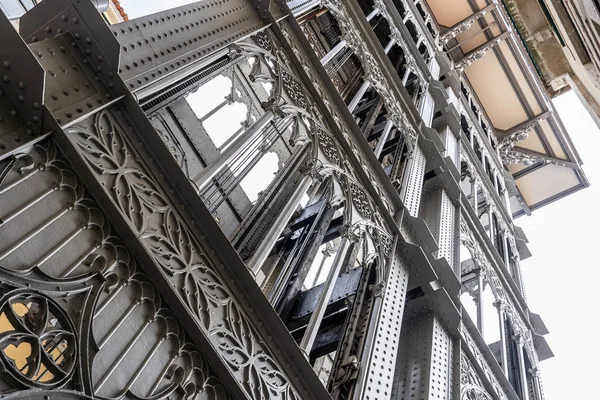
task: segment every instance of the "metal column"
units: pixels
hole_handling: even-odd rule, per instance
[[[341,40],[338,44],[331,49],[321,60],[322,65],[325,66],[329,63],[339,54],[345,49],[347,44],[346,40]]]
[[[261,134],[264,128],[273,120],[274,116],[273,111],[266,111],[251,127],[244,131],[239,133],[223,151],[216,160],[212,162],[196,176],[192,180],[197,186],[199,190],[205,187],[217,173],[223,169],[244,146]]]
[[[499,321],[500,332],[501,362],[501,366],[504,373],[508,378],[508,345],[506,335],[506,328],[505,324],[506,322],[504,309],[505,305],[502,301],[496,301],[493,305],[497,308]]]
[[[346,254],[354,240],[354,232],[347,231],[343,234],[341,243],[335,255],[329,272],[317,302],[317,304],[309,321],[299,346],[305,353],[307,357],[309,356],[327,307],[335,286],[335,284],[346,259]]]
[[[522,400],[529,400],[529,392],[527,380],[527,372],[525,364],[525,359],[526,355],[525,354],[523,338],[519,336],[518,341],[518,361],[520,378],[521,384]]]
[[[351,101],[348,105],[348,108],[350,112],[354,111],[369,88],[370,88],[371,84],[368,80],[365,80],[358,90],[357,92]]]
[[[259,246],[250,260],[247,264],[248,268],[256,275],[270,254],[271,250],[285,228],[287,226],[292,215],[296,210],[302,198],[312,183],[312,178],[310,175],[306,175],[299,184],[279,216],[276,223],[271,226],[264,239]]]
[[[477,327],[482,337],[484,337],[484,322],[483,311],[484,297],[483,299],[484,291],[484,285],[485,283],[482,272],[483,271],[479,270],[478,275],[478,287],[477,310]]]

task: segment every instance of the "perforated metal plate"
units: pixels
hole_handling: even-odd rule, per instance
[[[431,361],[429,391],[429,398],[434,399],[445,400],[450,399],[450,389],[452,385],[452,348],[453,344],[449,336],[437,317],[433,316],[433,333],[431,349]]]
[[[415,313],[407,314],[403,322],[404,327],[400,344],[400,352],[396,369],[396,381],[394,387],[394,399],[435,400],[450,400],[450,387],[452,383],[452,342],[442,324],[432,312],[422,313],[415,309]]]
[[[437,258],[445,257],[450,265],[454,265],[454,260],[456,229],[456,208],[443,188],[436,188],[430,190],[423,195],[422,207],[420,217],[425,220],[438,245]]]
[[[421,149],[418,147],[414,149],[412,166],[409,172],[409,178],[407,182],[406,194],[404,199],[404,203],[409,211],[410,215],[416,217],[419,213],[419,205],[421,200],[421,196],[426,163],[425,155]]]
[[[408,280],[408,273],[406,267],[397,256],[392,263],[390,273],[383,300],[374,342],[374,348],[367,368],[366,385],[361,399],[370,400],[377,400],[391,397],[395,366],[398,354],[404,304]]]
[[[455,220],[456,209],[454,205],[451,201],[445,190],[440,189],[441,192],[440,197],[440,214],[439,221],[440,223],[438,236],[437,238],[440,249],[439,257],[445,257],[450,265],[453,265],[454,261],[454,251],[455,227],[456,229]]]

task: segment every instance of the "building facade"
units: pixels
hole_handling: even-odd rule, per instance
[[[600,4],[594,0],[575,1],[571,0],[542,0],[534,2],[521,0],[506,0],[505,4],[511,17],[515,22],[520,36],[526,43],[531,58],[550,96],[554,97],[568,90],[574,90],[596,123],[600,126],[600,52],[600,35],[598,30],[600,26]]]
[[[6,16],[0,17],[0,361],[0,393],[7,399],[362,399],[543,400],[539,364],[553,355],[543,336],[547,333],[541,317],[528,309],[520,262],[529,255],[526,236],[512,221],[588,185],[580,161],[504,7],[495,2],[460,0],[291,0],[206,0],[109,26],[100,14],[107,6],[89,0],[45,0],[20,17],[18,34]]]

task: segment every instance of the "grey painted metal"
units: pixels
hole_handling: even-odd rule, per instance
[[[522,400],[529,400],[529,392],[527,371],[525,361],[526,354],[525,353],[524,344],[521,338],[517,338],[518,343],[517,348],[518,346],[518,364],[520,379]]]
[[[312,181],[336,178],[336,201],[345,203],[344,222],[363,232],[360,247],[346,244],[323,287],[331,290],[343,262],[368,265],[349,311],[349,323],[337,329],[351,342],[340,344],[330,387],[333,394],[360,399],[392,398],[403,362],[420,366],[417,397],[459,399],[464,364],[473,388],[501,399],[514,399],[503,375],[478,338],[471,339],[464,333],[464,346],[456,346],[457,328],[444,317],[458,299],[447,275],[436,276],[430,264],[448,269],[457,260],[459,224],[470,227],[466,240],[500,293],[506,293],[508,322],[527,340],[528,322],[522,311],[525,306],[508,278],[493,269],[506,254],[497,255],[467,203],[458,210],[447,195],[437,198],[432,212],[421,204],[424,172],[446,169],[441,140],[424,128],[417,112],[385,55],[398,43],[427,82],[430,78],[427,61],[416,48],[424,44],[448,74],[449,61],[433,40],[413,2],[403,3],[407,13],[401,17],[392,2],[378,2],[366,20],[355,0],[328,1],[346,34],[369,76],[347,109],[295,20],[284,5],[259,1],[204,1],[107,28],[91,1],[45,0],[23,19],[22,31],[28,46],[13,34],[16,59],[0,84],[5,94],[0,97],[0,115],[10,115],[9,128],[0,125],[0,145],[17,136],[23,144],[0,147],[0,201],[0,228],[0,259],[12,271],[3,271],[0,298],[31,299],[59,323],[67,350],[77,346],[82,351],[65,353],[65,361],[47,384],[31,379],[3,360],[0,393],[25,388],[15,395],[28,398],[45,395],[63,398],[117,397],[129,390],[128,396],[166,398],[177,390],[191,397],[325,399],[328,395],[238,255],[247,250],[255,270],[264,264]],[[247,57],[264,57],[283,66],[245,81],[245,88],[281,78],[285,83],[267,100],[277,114],[295,112],[313,117],[307,137],[278,144],[278,154],[292,155],[253,208],[243,193],[224,190],[228,203],[211,214],[188,178],[212,175],[226,164],[206,134],[194,135],[195,116],[175,104],[181,96],[235,63],[240,72]],[[395,127],[411,138],[407,160],[388,180],[377,158],[383,148],[373,152],[350,115],[370,88],[384,96]],[[419,313],[404,311],[407,287],[412,287],[411,299],[424,292],[420,302],[437,296],[445,301],[431,302],[425,323],[427,340],[415,336]],[[399,31],[383,48],[367,21],[381,14]],[[328,302],[322,298],[302,344],[310,350]],[[505,220],[507,237],[511,238],[510,218],[487,182],[481,183],[483,196],[492,199]],[[221,147],[233,162],[252,137]],[[159,99],[151,125],[139,106]],[[292,3],[294,16],[312,10],[319,2]],[[20,91],[32,88],[41,108],[40,113],[28,96],[19,102]],[[411,38],[403,22],[416,24],[417,40]],[[402,344],[408,336],[420,344],[411,350]],[[71,338],[93,338],[80,347]],[[300,172],[297,167],[308,157],[310,166]],[[238,228],[252,237],[249,241],[234,232]],[[469,118],[470,123],[479,126],[481,115]],[[62,68],[70,74],[48,77]],[[429,222],[433,239],[418,214]],[[473,161],[472,149],[460,157]],[[0,49],[1,62],[12,55]],[[39,113],[42,128],[32,128]],[[393,126],[388,121],[381,144]],[[500,164],[495,154],[488,152],[493,164]],[[26,88],[15,77],[22,71]],[[436,261],[435,256],[447,256],[448,263]],[[253,98],[248,104],[259,104],[266,99]],[[3,112],[17,108],[18,116]],[[412,350],[414,358],[402,356]]]
[[[356,294],[359,286],[364,269],[359,267],[341,274],[336,280],[334,288],[328,301],[328,305],[337,302],[343,301],[352,297]],[[298,297],[293,312],[290,317],[294,321],[310,315],[314,312],[319,304],[319,298],[325,287],[325,284],[321,284],[301,293]]]
[[[519,398],[508,379],[503,373],[493,354],[480,335],[477,334],[477,329],[473,324],[467,314],[463,313],[460,330],[461,336],[461,350],[472,365],[470,369],[476,371],[475,375],[479,378],[477,382],[473,382],[478,388],[490,394],[494,394],[495,398],[517,400]],[[461,361],[461,370],[465,363]],[[465,367],[465,372],[469,369]]]
[[[410,160],[409,166],[405,172],[406,179],[403,183],[402,188],[403,192],[403,200],[411,216],[418,216],[420,207],[423,182],[427,160],[420,146],[417,146],[413,151]]]
[[[296,210],[302,198],[312,183],[312,177],[309,175],[305,175],[294,191],[287,203],[283,208],[278,216],[277,222],[269,228],[262,241],[252,257],[247,264],[249,269],[256,275],[270,254],[271,250],[283,231],[287,226],[292,215]]]
[[[362,99],[369,88],[370,88],[371,84],[368,80],[365,80],[359,88],[357,92],[352,99],[348,105],[348,111],[353,112],[356,108]]]
[[[187,177],[193,177],[198,173],[209,163],[218,157],[219,152],[202,125],[198,123],[196,115],[185,99],[178,99],[151,116],[152,124],[172,154]],[[251,207],[250,201],[241,189],[237,188],[230,194],[228,203],[220,206],[214,214],[225,234],[229,236],[236,228]],[[219,182],[230,176],[225,172]]]
[[[380,279],[374,286],[370,288],[373,292],[375,299],[373,307],[375,317],[369,325],[367,333],[368,340],[365,344],[365,351],[361,360],[361,365],[370,366],[360,370],[356,389],[353,399],[363,399],[392,398],[392,388],[394,381],[394,368],[400,356],[398,352],[401,347],[399,332],[402,332],[405,301],[408,285],[409,274],[406,264],[411,259],[405,260],[397,252],[394,257],[390,257],[387,267],[388,275]],[[397,249],[397,239],[392,248]]]
[[[335,45],[332,49],[330,49],[328,53],[321,59],[321,63],[325,66],[328,64],[336,57],[346,48],[347,44],[346,40],[341,40],[340,42]]]
[[[109,6],[110,2],[110,0],[91,0],[94,5],[99,12],[101,13],[107,10]]]
[[[530,370],[532,375],[533,385],[534,399],[542,399],[544,398],[541,384],[540,379],[540,373],[539,368],[535,367]]]
[[[303,14],[319,6],[321,1],[322,0],[309,0],[311,1],[303,0],[293,0],[289,2],[288,1],[287,5],[292,12],[295,17],[301,16]]]
[[[404,325],[406,329],[401,333],[401,346],[398,358],[399,362],[396,366],[395,399],[404,399],[413,398],[421,400],[436,399],[451,399],[450,391],[453,371],[453,341],[438,318],[433,312],[418,311],[405,317]]]
[[[438,245],[437,258],[445,257],[449,265],[453,266],[454,262],[455,218],[456,208],[452,202],[446,190],[440,187],[435,187],[428,190],[423,194],[421,207],[419,211],[421,216],[426,222]]]
[[[353,239],[348,235],[352,232],[343,234],[341,243],[335,255],[329,272],[323,287],[321,290],[318,300],[307,326],[299,346],[307,355],[310,353],[327,307],[329,303],[336,284],[337,279],[344,265],[345,259]]]
[[[198,332],[202,329],[210,329],[212,323],[205,319],[204,324],[194,323],[194,318],[204,318],[185,308],[185,302],[193,311],[194,305],[181,297],[185,290],[180,291],[174,283],[168,284],[168,278],[161,273],[162,267],[153,263],[160,263],[160,257],[153,258],[152,244],[160,235],[166,235],[159,242],[164,243],[175,242],[184,243],[184,249],[175,244],[170,249],[175,252],[184,251],[189,245],[195,254],[205,254],[196,240],[199,236],[197,232],[190,235],[195,239],[190,239],[187,221],[196,220],[199,215],[195,215],[183,222],[179,213],[184,207],[179,208],[172,203],[174,196],[188,196],[184,203],[198,197],[189,197],[191,188],[188,183],[179,187],[179,192],[169,189],[169,195],[163,187],[168,187],[175,178],[184,183],[187,179],[176,165],[172,169],[174,161],[158,137],[154,138],[148,137],[140,138],[138,129],[152,132],[152,128],[130,96],[120,104],[112,103],[104,109],[96,109],[96,113],[83,118],[79,118],[71,124],[71,130],[64,132],[56,125],[57,135],[62,147],[67,149],[68,158],[75,164],[79,174],[83,176],[87,185],[93,188],[94,196],[99,196],[109,211],[110,219],[118,224],[120,232],[127,237],[128,246],[136,248],[136,253],[142,257],[143,263],[155,281],[159,283],[161,293],[167,297],[169,305],[176,305],[178,318],[185,322],[188,329],[195,331],[194,338],[202,342],[201,338],[204,334]],[[135,210],[135,203],[129,203],[133,208],[123,205],[129,201],[119,196],[126,196],[118,190],[126,189],[131,183],[133,176],[127,176],[116,184],[111,183],[115,173],[107,172],[107,165],[102,166],[102,162],[124,163],[131,166],[141,181],[140,185],[148,189],[139,193],[132,191],[137,196],[150,196],[148,206],[151,210],[144,208]],[[214,355],[210,355],[211,362],[219,364],[217,369],[221,375],[225,375],[228,388],[235,396],[244,397],[253,393],[250,387],[260,387],[271,392],[261,384],[249,383],[246,389],[239,387],[241,381],[235,382],[226,370]],[[154,167],[148,168],[143,160],[152,160],[157,159],[147,154],[143,143],[151,143],[153,154],[161,160],[162,168],[169,169],[169,182],[164,182],[164,175],[160,178],[156,178]],[[219,314],[224,310],[213,309],[210,313],[216,318],[224,317],[223,321],[227,323],[246,320],[246,315],[236,319]],[[217,344],[204,342],[202,353],[214,354]],[[119,155],[113,153],[102,144],[107,141],[119,147]],[[98,388],[105,388],[109,374],[103,374],[97,382]],[[293,396],[289,388],[275,389],[278,396]],[[128,353],[126,350],[119,357],[116,364],[109,369],[111,375]],[[172,218],[168,223],[164,220],[165,214],[162,208],[166,203]],[[177,237],[169,236],[169,226],[179,225],[174,231]],[[129,125],[130,119],[135,121],[136,129],[131,126],[127,134],[124,127]],[[148,219],[146,212],[158,211],[154,218]],[[107,187],[114,187],[118,184],[118,189],[110,194]],[[95,17],[91,15],[84,15],[85,18],[102,18],[95,12]],[[70,54],[57,48],[56,54],[65,53],[65,58]],[[206,213],[204,217],[210,225],[212,219]],[[137,369],[136,375],[130,382],[131,386],[141,370]],[[207,294],[206,289],[202,288],[196,294]],[[262,353],[261,359],[265,360],[269,357],[267,353]],[[8,250],[7,255],[14,253],[14,245]],[[195,213],[203,213],[196,203]],[[135,149],[130,145],[131,141],[139,144]],[[153,234],[143,233],[147,227]],[[127,118],[122,110],[127,106]],[[237,280],[227,280],[226,286]],[[143,354],[147,360],[152,353]],[[153,179],[163,179],[160,184]],[[251,302],[261,297],[253,296]],[[107,184],[106,192],[101,184]],[[88,12],[84,9],[78,9],[83,13]],[[232,293],[241,293],[239,289]],[[140,335],[148,328],[144,327]],[[117,390],[112,385],[110,390]],[[319,390],[316,385],[312,390]],[[230,267],[235,263],[228,262]],[[175,288],[167,288],[170,284]],[[80,65],[86,64],[79,60]],[[267,326],[274,327],[270,322]],[[241,305],[243,310],[247,305]],[[173,259],[174,254],[168,257]],[[217,280],[224,279],[220,276]],[[207,246],[206,242],[201,246]],[[48,256],[44,256],[41,262]],[[251,327],[251,331],[257,328]],[[122,153],[123,158],[119,158]]]
[[[3,112],[0,116],[0,160],[13,156],[37,141],[48,131],[47,123],[44,127],[42,104],[44,104],[44,86],[45,72],[34,55],[28,50],[8,19],[3,14],[0,19],[0,47],[6,49],[13,49],[2,53],[2,80],[0,80],[0,106]]]
[[[327,246],[322,252],[322,258],[318,268],[315,274],[314,281],[313,279],[312,286],[316,285],[323,271],[328,258],[331,256],[331,249]]]
[[[366,16],[366,20],[369,21],[370,21],[378,15],[379,15],[380,11],[379,9],[375,8]]]
[[[260,199],[253,205],[230,240],[244,261],[248,260],[254,255],[256,250],[274,224],[278,224],[279,215],[283,212],[304,176],[307,153],[307,146],[299,146],[287,160],[287,164],[282,168],[271,184],[264,192]],[[284,288],[286,282],[281,282]]]
[[[22,302],[60,301],[44,311],[48,319],[56,318],[66,335],[82,339],[79,345],[66,338],[62,348],[65,363],[61,372],[54,371],[51,379],[42,384],[16,370],[14,375],[26,386],[38,388],[40,395],[55,396],[53,389],[70,379],[76,368],[85,373],[68,386],[75,397],[78,390],[91,396],[111,396],[128,391],[141,397],[151,393],[159,397],[169,396],[177,387],[176,381],[168,377],[168,370],[180,369],[183,373],[181,385],[192,384],[197,386],[191,393],[211,393],[217,398],[228,398],[230,390],[220,380],[189,333],[189,327],[184,329],[184,322],[168,304],[142,265],[84,185],[53,139],[47,139],[26,152],[8,170],[0,190],[0,213],[3,221],[0,225],[0,255],[2,259],[4,288],[11,283],[34,292],[41,291],[45,295],[22,293]],[[52,368],[47,359],[45,366]]]
[[[426,60],[421,56],[418,48],[406,24],[410,21],[417,30],[418,40],[427,37],[426,45],[429,54],[433,53],[438,46],[436,40],[432,37],[427,29],[420,23],[422,21],[416,16],[417,12],[412,12],[411,9],[415,7],[413,2],[404,2],[403,6],[406,11],[402,16],[392,0],[377,1],[375,3],[380,9],[381,14],[385,17],[392,29],[392,35],[401,47],[406,50],[405,54],[409,65],[418,70],[417,75],[425,78],[425,80],[429,80],[430,73]]]
[[[492,23],[485,26],[484,27],[465,38],[464,39],[448,49],[449,53],[450,52],[459,48],[479,35],[483,33],[484,34],[496,27],[496,23]]]
[[[509,250],[510,242],[508,236],[505,231],[505,233],[502,238],[503,242],[503,254],[502,254],[505,265],[507,269],[510,269],[510,259]]]
[[[249,2],[244,1],[223,3],[218,0],[196,2],[157,14],[147,16],[115,25],[111,29],[123,50],[119,65],[121,75],[129,90],[137,92],[165,79],[177,80],[190,74],[196,67],[196,63],[203,63],[206,57],[213,57],[215,48],[214,44],[218,42],[220,48],[225,49],[227,45],[255,32],[265,25]],[[233,24],[237,29],[221,29],[226,24]],[[203,30],[199,32],[193,28],[201,25]]]
[[[524,325],[528,323],[528,318],[524,312],[524,300],[521,295],[520,290],[514,280],[510,276],[506,268],[504,268],[502,260],[489,239],[487,232],[479,221],[479,218],[474,214],[472,210],[466,208],[463,203],[460,222],[461,228],[461,241],[469,250],[474,256],[479,266],[484,268],[488,277],[488,281],[491,280],[495,283],[489,287],[496,291],[496,295],[510,302],[511,313],[516,318],[512,321],[519,325],[514,328],[520,330],[526,329]]]
[[[389,136],[393,128],[393,122],[391,121],[387,121],[382,132],[376,147],[374,151],[376,157],[380,157],[384,147],[386,144]]]
[[[182,80],[185,76],[189,76],[226,57],[235,50],[231,48],[223,48],[212,54],[193,64],[192,68],[186,68],[185,73],[173,74],[168,76],[153,83],[152,85],[142,88],[136,92],[136,96],[140,102],[145,100],[176,84]]]
[[[503,304],[500,300],[494,303],[494,305],[498,311],[499,324],[500,334],[501,366],[505,376],[508,376],[508,356],[507,352],[508,348],[508,344],[506,334],[506,317],[503,308]]]
[[[388,43],[384,49],[384,51],[387,55],[388,54],[392,47],[396,44],[396,40],[392,38]]]
[[[461,154],[465,154],[467,160],[469,160],[468,164],[471,166],[472,178],[476,180],[483,196],[489,204],[492,202],[497,205],[496,209],[500,214],[509,232],[514,235],[514,229],[510,226],[511,216],[505,205],[498,194],[494,189],[490,179],[488,179],[482,164],[478,159],[472,146],[469,144],[474,142],[473,141],[469,141],[464,134],[464,132],[461,132]],[[492,156],[492,159],[498,159],[498,156]]]
[[[227,164],[232,162],[235,155],[239,152],[252,141],[256,139],[271,122],[274,118],[273,111],[266,111],[254,124],[244,131],[238,131],[229,144],[221,153],[217,159],[210,164],[197,175],[191,179],[200,190],[205,187]]]
[[[504,40],[510,37],[510,32],[504,32],[499,35],[488,42],[485,43],[468,52],[460,61],[458,61],[455,67],[459,70],[462,70],[472,63],[482,58],[485,54],[496,46]]]
[[[479,10],[473,14],[465,18],[449,28],[447,32],[440,36],[440,43],[445,45],[447,43],[458,35],[468,30],[475,22],[475,21],[484,16],[495,8],[497,4],[493,3]]]
[[[493,218],[494,213],[493,215],[492,207],[488,207],[487,213],[488,215],[488,225],[487,230],[488,228],[488,234],[490,238],[491,243],[495,243],[495,236]]]
[[[485,282],[483,278],[483,271],[479,270],[478,277],[477,306],[477,328],[484,339],[484,297],[484,288]]]
[[[298,63],[299,73],[308,91],[313,94],[315,103],[327,108],[325,100],[331,104],[335,104],[336,108],[330,117],[327,113],[323,116],[333,125],[332,133],[339,141],[339,143],[362,182],[377,182],[372,186],[366,183],[365,188],[372,197],[379,208],[384,209],[388,208],[383,202],[388,201],[395,207],[401,207],[401,201],[393,185],[389,180],[384,170],[380,166],[363,134],[358,126],[351,122],[353,118],[341,96],[337,92],[325,69],[321,67],[319,61],[297,23],[290,21],[289,26],[282,25],[282,35],[296,35],[297,44],[293,41],[288,42],[292,51],[299,54]],[[383,217],[393,231],[397,232],[392,216],[387,213],[383,213]],[[360,160],[368,161],[369,171],[364,171]],[[406,102],[409,108],[409,120],[417,115],[410,110],[411,104]],[[381,193],[384,193],[385,200],[380,203]],[[349,141],[345,135],[348,132],[352,133]],[[355,157],[355,150],[360,152],[360,157]]]
[[[513,163],[517,160],[521,160],[523,164],[536,163],[546,164],[547,163],[559,166],[570,167],[568,168],[576,169],[580,165],[574,162],[566,161],[560,158],[546,155],[527,149],[520,147],[515,147],[513,151],[509,152],[505,160],[508,164]],[[524,176],[533,171],[529,170],[524,172],[521,176]]]
[[[284,265],[283,270],[289,268],[292,275],[287,281],[285,293],[281,301],[280,314],[285,318],[291,308],[295,299],[302,290],[305,281],[318,251],[322,244],[325,237],[329,230],[335,210],[328,201],[323,200],[315,217],[315,220],[306,231],[303,240],[299,240],[295,247],[299,251],[294,255],[294,259]],[[318,279],[318,271],[315,280]],[[324,262],[326,257],[322,257]]]

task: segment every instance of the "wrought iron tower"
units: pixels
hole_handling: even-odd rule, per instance
[[[512,220],[588,185],[576,153],[503,6],[495,1],[439,0],[206,0],[109,26],[100,14],[106,2],[85,0],[44,0],[20,18],[18,34],[3,13],[0,17],[0,394],[6,399],[477,399],[542,400],[538,363],[552,354],[543,336],[547,332],[540,317],[527,308],[519,261],[528,256],[526,237]],[[240,122],[231,117],[235,108],[244,112]]]

